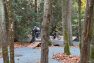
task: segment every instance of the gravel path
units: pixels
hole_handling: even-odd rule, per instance
[[[41,53],[41,49],[39,48],[34,48],[36,49],[24,47],[22,48],[15,48],[15,63],[38,63],[40,61]],[[61,63],[57,61],[53,59],[52,60],[52,56],[57,53],[61,53],[60,52],[62,53],[64,48],[62,47],[49,47],[49,63]],[[73,47],[71,47],[71,54],[74,55],[80,55],[80,53],[79,48]],[[1,57],[0,59],[0,63],[3,63],[3,59]]]

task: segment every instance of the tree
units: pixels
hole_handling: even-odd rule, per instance
[[[14,60],[14,25],[13,14],[12,1],[13,0],[8,0],[10,1],[6,1],[7,11],[8,16],[7,14],[7,16],[9,21],[8,26],[8,38],[10,50],[10,63],[15,63]]]
[[[72,40],[72,26],[71,21],[71,17],[72,13],[71,15],[72,11],[72,0],[68,0],[66,4],[67,4],[67,8],[66,6],[67,10],[66,8],[67,14],[67,21],[66,19],[68,27],[69,40],[69,44],[72,45],[73,45]]]
[[[50,13],[51,15],[50,11],[51,13],[50,6],[51,2],[50,4],[51,0],[44,0],[44,12],[43,19],[41,33],[41,37],[42,41],[41,44],[42,42],[41,47],[41,63],[48,63],[48,56],[49,48],[48,50],[49,37],[49,31],[50,17],[51,17]]]
[[[81,41],[81,33],[82,35],[81,31],[81,27],[82,29],[81,24],[81,0],[78,0],[78,27],[79,37],[80,43]]]
[[[35,21],[37,21],[37,8],[38,10],[37,5],[37,0],[33,1],[35,2],[35,19],[34,17]]]
[[[89,63],[89,58],[90,52],[89,54],[90,48],[90,44],[92,36],[92,27],[93,19],[92,21],[93,13],[94,0],[87,0],[86,9],[86,11],[84,23],[86,25],[84,25],[83,38],[81,48],[81,63]]]
[[[63,21],[62,19],[63,23],[63,30],[65,35],[65,30],[68,36],[66,37],[68,37],[68,41],[70,45],[74,45],[72,43],[72,30],[71,17],[71,13],[72,9],[71,11],[72,3],[72,1],[70,0],[65,0],[67,1],[63,1],[63,7],[62,5],[63,9],[63,13],[62,11],[63,18],[62,16]],[[65,40],[65,42],[66,42],[66,41]]]
[[[37,0],[35,0],[35,11],[37,14]]]
[[[71,7],[72,1],[70,0],[63,0],[62,12],[62,16],[63,28],[64,42],[65,43],[64,52],[69,55],[70,54],[69,45],[70,42],[70,45],[72,45],[72,38],[71,33],[72,35],[72,31],[71,28],[72,30],[71,25]]]
[[[8,50],[8,41],[6,28],[6,24],[5,21],[6,23],[5,15],[4,2],[3,0],[0,0],[0,34],[1,38],[0,36],[0,42],[2,42],[2,48],[3,58],[3,62],[5,63],[9,63]]]
[[[81,49],[81,45],[82,35],[82,29],[81,16],[81,0],[78,0],[78,33],[79,37],[78,38],[80,43],[79,44],[80,49]],[[81,53],[81,50],[80,51]]]

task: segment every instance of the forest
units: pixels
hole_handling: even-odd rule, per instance
[[[0,0],[0,63],[94,63],[94,21],[94,0]]]

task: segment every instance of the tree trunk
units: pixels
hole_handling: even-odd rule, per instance
[[[81,28],[81,0],[78,0],[78,27],[79,39],[80,43],[81,41],[81,33],[82,35]]]
[[[10,49],[10,63],[15,63],[14,60],[14,26],[13,13],[12,4],[12,0],[8,0],[10,1],[6,1],[7,11],[9,23],[8,26],[9,26],[8,30],[9,28],[8,34],[8,38]]]
[[[35,21],[37,21],[37,0],[35,0]],[[36,25],[37,25],[37,24],[36,23]]]
[[[64,51],[67,55],[71,55],[70,54],[69,44],[72,45],[72,32],[71,19],[71,5],[72,7],[71,3],[72,4],[71,0],[63,0],[62,12],[62,16],[63,28],[64,42],[65,44]]]
[[[3,62],[5,63],[9,63],[8,50],[8,44],[7,40],[8,42],[7,37],[6,25],[5,21],[6,23],[5,16],[5,12],[4,5],[4,1],[2,0],[0,0],[0,21],[1,19],[0,24],[0,34],[1,38],[0,36],[0,42],[2,42],[2,48],[3,58]]]
[[[48,46],[49,40],[49,27],[51,14],[50,5],[51,4],[50,1],[52,0],[44,0],[44,13],[42,25],[41,34],[42,43],[41,48],[41,63],[48,63],[48,54],[49,50]]]
[[[93,14],[93,10],[94,0],[87,0],[86,10],[85,21],[84,20],[85,24],[84,27],[83,38],[82,43],[83,41],[81,48],[81,63],[89,63],[89,58],[90,44],[92,36],[92,25],[93,21],[92,20]]]
[[[66,9],[67,13],[67,18],[68,28],[69,40],[69,44],[72,45],[73,45],[72,40],[72,26],[71,21],[71,17],[72,13],[71,15],[72,11],[72,0],[67,0],[67,11]]]
[[[82,38],[82,27],[81,23],[82,25],[81,20],[81,0],[78,0],[78,34],[79,38],[78,36],[79,40],[80,43],[79,44],[80,50],[80,54],[81,52],[81,44],[82,40],[81,42]]]
[[[63,31],[66,31],[65,30],[65,28],[68,36],[66,37],[68,37],[68,41],[70,45],[73,45],[72,40],[72,30],[71,17],[71,13],[72,9],[71,11],[72,3],[72,1],[70,0],[65,0],[67,1],[63,1],[63,7],[62,5],[63,9],[63,13],[62,11],[63,16],[62,20],[63,18],[62,22],[63,20]],[[64,33],[65,33],[65,32],[64,32]]]
[[[37,0],[35,0],[35,11],[37,14]]]

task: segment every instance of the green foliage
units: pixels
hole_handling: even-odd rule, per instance
[[[51,35],[54,31],[58,30],[56,31],[62,32],[62,4],[61,6],[62,0],[52,0],[52,9],[51,7],[52,13],[52,19],[50,27],[50,33]]]
[[[49,40],[48,42],[48,46],[51,46],[52,44],[53,43]]]
[[[86,0],[82,0],[82,12],[85,11],[86,5]]]
[[[18,37],[22,37],[24,38],[28,35],[26,34],[30,34],[30,31],[31,33],[33,27],[36,26],[37,26],[41,27],[41,23],[43,19],[43,14],[44,4],[44,0],[41,0],[41,2],[37,4],[40,4],[40,8],[39,6],[38,11],[36,14],[35,9],[34,2],[32,2],[33,1],[35,0],[31,0],[31,2],[29,1],[30,0],[13,0],[13,8],[14,12],[15,24],[15,29],[16,33],[15,33]],[[49,26],[50,30],[49,29],[49,34],[53,34],[51,33],[56,30],[60,33],[59,34],[63,35],[62,34],[62,3],[61,5],[62,1],[63,0],[52,0],[52,9],[51,7],[52,11],[52,17],[53,15],[51,25]],[[76,0],[73,0],[72,7],[73,5],[72,9],[72,13],[73,11],[72,16],[72,24],[73,30],[72,28],[73,32],[73,36],[74,34],[75,36],[78,31],[78,4]],[[83,9],[81,14],[82,20],[83,21],[85,6],[85,1],[83,0],[82,9]],[[37,19],[34,18],[37,17]]]
[[[35,26],[39,26],[40,27],[41,26],[43,11],[43,2],[40,3],[40,8],[38,12],[39,13],[36,13],[34,7],[34,3],[32,2],[33,0],[31,2],[28,0],[13,0],[13,8],[14,12],[15,24],[15,33],[17,37],[17,38],[21,39],[24,38],[22,39],[27,38],[27,35],[31,33],[33,27]],[[37,19],[35,21],[35,18],[37,15]]]

